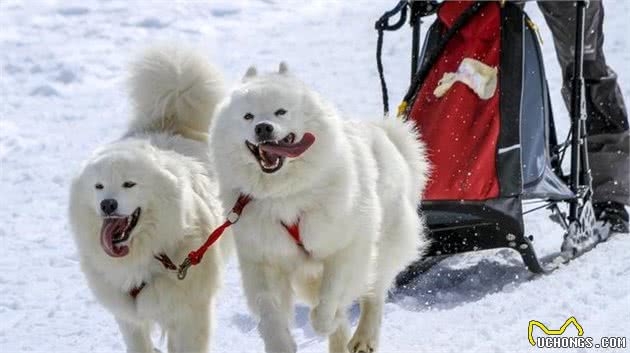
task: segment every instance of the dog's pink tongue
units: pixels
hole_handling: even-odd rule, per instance
[[[101,246],[108,255],[112,257],[119,257],[126,256],[130,249],[126,246],[117,246],[113,244],[113,238],[115,234],[123,232],[127,224],[126,218],[108,218],[103,220],[100,237]]]
[[[305,152],[315,141],[315,137],[312,133],[307,132],[303,136],[301,140],[293,144],[262,144],[260,147],[261,150],[265,152],[282,156],[294,158],[299,156]]]

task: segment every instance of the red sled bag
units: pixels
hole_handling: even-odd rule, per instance
[[[501,88],[497,79],[501,48],[500,13],[498,6],[486,6],[451,38],[419,90],[409,115],[418,125],[429,150],[429,156],[433,166],[432,177],[424,196],[424,200],[483,200],[499,197],[499,183],[495,156],[500,130],[500,102]],[[470,6],[470,2],[452,2],[442,6],[438,14],[440,26],[446,30],[450,29],[463,10]],[[481,89],[488,92],[474,92]]]
[[[545,74],[537,34],[533,23],[518,6],[509,3],[491,2],[450,1],[439,4],[437,18],[428,31],[412,83],[398,112],[404,117],[416,123],[425,143],[433,169],[421,206],[433,239],[430,256],[491,248],[510,247],[520,252],[528,266],[535,272],[542,272],[529,240],[524,234],[522,199],[568,200],[576,197],[555,172],[560,168],[551,158],[550,148],[557,145]]]

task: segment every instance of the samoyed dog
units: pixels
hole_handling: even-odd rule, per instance
[[[207,133],[213,112],[224,91],[220,74],[201,56],[186,49],[174,47],[161,47],[148,50],[132,67],[131,95],[135,110],[128,130],[124,137],[97,150],[84,164],[72,184],[69,214],[83,272],[94,295],[115,317],[128,350],[134,352],[154,352],[149,330],[153,324],[158,324],[166,334],[169,352],[206,352],[208,347],[213,299],[222,281],[222,268],[230,246],[225,240],[208,251],[199,267],[190,271],[185,281],[178,280],[174,264],[179,264],[190,250],[196,249],[224,217],[218,197],[218,188],[209,160]]]
[[[423,234],[423,223],[416,212],[427,176],[428,167],[423,147],[412,125],[394,119],[372,122],[344,121],[328,102],[289,73],[284,63],[277,73],[258,75],[254,67],[249,69],[242,82],[219,105],[212,124],[210,142],[216,165],[224,208],[230,208],[237,202],[248,201],[233,229],[248,306],[259,319],[258,329],[268,352],[296,352],[296,345],[289,331],[295,298],[302,299],[312,307],[310,315],[311,325],[318,334],[329,337],[329,351],[334,352],[372,352],[377,349],[385,296],[396,275],[421,254],[426,245]],[[356,299],[360,300],[361,314],[356,333],[350,338],[346,309]]]

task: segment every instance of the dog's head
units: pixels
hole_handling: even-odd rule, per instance
[[[334,159],[334,153],[326,153],[334,150],[335,115],[331,107],[322,101],[319,96],[294,77],[288,73],[286,65],[282,63],[277,73],[258,75],[253,67],[248,70],[242,82],[219,107],[212,130],[211,141],[219,173],[224,175],[223,181],[228,186],[259,197],[297,192],[321,171],[315,168],[326,169],[326,160]]]
[[[98,243],[103,251],[111,257],[125,257],[137,247],[142,251],[152,251],[147,244],[155,241],[156,233],[163,211],[173,202],[163,202],[169,199],[178,199],[177,183],[174,176],[164,169],[153,152],[153,148],[147,143],[136,141],[121,141],[97,152],[84,166],[83,170],[73,183],[71,194],[71,219],[84,227],[74,232],[80,237],[79,242],[86,242],[96,249]]]

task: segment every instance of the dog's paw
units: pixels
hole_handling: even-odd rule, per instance
[[[376,349],[377,345],[377,341],[375,337],[371,337],[365,336],[361,334],[355,333],[355,334],[348,344],[348,351],[351,353],[374,353]]]
[[[310,317],[311,325],[317,334],[323,336],[327,336],[333,333],[337,326],[335,319],[335,310],[331,310],[328,306],[318,305],[311,310]]]

